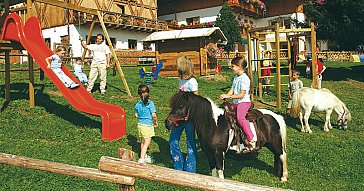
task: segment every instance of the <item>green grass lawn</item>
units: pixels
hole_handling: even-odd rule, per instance
[[[119,76],[112,76],[109,70],[107,93],[105,97],[101,97],[98,91],[93,92],[93,96],[101,101],[121,106],[127,110],[127,136],[121,140],[110,142],[102,141],[100,131],[101,119],[75,110],[48,79],[40,81],[38,72],[35,73],[36,107],[30,110],[27,91],[27,72],[11,73],[11,103],[6,103],[4,97],[4,73],[0,73],[0,105],[1,109],[0,118],[0,152],[87,167],[97,168],[100,157],[105,156],[117,157],[117,147],[123,147],[139,153],[139,147],[137,140],[136,120],[133,116],[134,106],[138,100],[137,93],[137,86],[145,81],[138,76],[138,67],[126,67],[124,71],[134,98],[127,97]],[[301,134],[297,119],[288,118],[286,122],[288,126],[288,156],[289,182],[285,184],[279,183],[279,178],[272,175],[273,169],[273,156],[266,148],[262,149],[261,154],[255,159],[238,160],[230,157],[225,161],[225,178],[238,181],[299,190],[364,190],[364,136],[363,115],[364,63],[329,62],[325,64],[328,68],[324,75],[323,87],[328,88],[340,98],[348,107],[351,112],[353,119],[349,126],[348,131],[342,131],[335,128],[327,133],[323,131],[323,114],[313,114],[310,123],[314,134]],[[90,180],[4,165],[0,165],[0,190],[117,190],[116,184]],[[169,112],[168,103],[169,98],[177,91],[178,79],[160,78],[151,89],[151,98],[155,102],[161,124],[156,130],[156,136],[153,140],[149,153],[155,160],[156,165],[172,168],[172,163],[169,155],[168,132],[163,126],[163,122]],[[231,85],[231,80],[224,82],[202,78],[198,78],[200,95],[207,96],[220,103],[218,96],[229,89]],[[191,190],[189,189],[138,179],[136,183],[136,190]],[[206,156],[198,146],[197,172],[206,175],[210,173]],[[262,99],[266,101],[275,101],[275,88],[271,88],[271,92]],[[287,104],[287,88],[283,88],[283,106]],[[231,79],[232,75],[229,70],[225,70],[221,73]],[[311,80],[301,77],[306,87],[311,84]],[[186,151],[185,138],[183,135],[181,145],[184,152]],[[299,65],[300,72],[304,74],[304,65]],[[332,121],[336,121],[336,115],[332,114]],[[26,66],[12,65],[13,68]],[[274,110],[283,114],[283,110]],[[0,64],[2,70],[5,65]]]

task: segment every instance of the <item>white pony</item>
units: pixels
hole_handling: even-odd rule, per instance
[[[351,120],[351,116],[350,112],[342,101],[337,98],[332,92],[325,88],[321,89],[316,89],[305,87],[293,93],[293,107],[292,114],[297,117],[300,116],[301,128],[301,132],[313,133],[309,126],[308,122],[311,112],[311,111],[316,112],[326,112],[326,120],[324,126],[324,131],[328,132],[332,127],[330,120],[330,116],[333,110],[338,114],[338,118],[337,122],[338,128],[346,130],[347,128],[347,123]],[[304,118],[305,125],[304,127],[303,119]]]

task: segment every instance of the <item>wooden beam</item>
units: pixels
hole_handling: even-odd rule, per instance
[[[5,54],[5,99],[6,101],[10,101],[10,60],[9,51],[6,51]]]
[[[66,9],[68,9],[81,12],[88,13],[93,15],[97,15],[97,11],[96,9],[92,9],[88,8],[73,4],[61,1],[55,0],[33,0],[36,2],[43,3]],[[31,0],[26,0],[29,1]]]
[[[262,27],[251,29],[250,28],[250,32],[258,32],[268,30],[274,30],[275,28],[275,26],[265,26],[267,27]]]
[[[98,168],[103,171],[122,175],[131,174],[137,178],[149,179],[154,181],[197,189],[206,190],[213,190],[236,191],[244,191],[276,190],[284,190],[282,189],[269,187],[240,182],[209,176],[181,171],[176,170],[169,168],[152,165],[146,165],[135,162],[120,159],[109,157],[104,156],[100,159]]]
[[[72,176],[90,179],[97,180],[120,184],[130,185],[134,185],[134,178],[131,177],[108,173],[99,171],[98,169],[75,166],[54,162],[36,159],[3,153],[0,153],[0,164],[4,164],[26,168],[39,170],[46,171],[58,174],[62,174]]]
[[[302,28],[300,29],[280,29],[280,33],[300,33],[307,32],[311,32],[311,28]]]
[[[86,41],[86,45],[88,45],[90,42],[93,29],[95,25],[96,21],[94,18],[93,20],[90,27]],[[84,61],[86,55],[87,49],[84,49],[82,55],[82,61]]]
[[[262,88],[261,71],[261,61],[258,61],[261,59],[260,56],[261,52],[260,51],[260,44],[259,37],[256,41],[256,46],[257,58],[258,62],[257,60],[257,68],[258,84],[257,82],[258,86],[258,93],[260,98],[262,98]],[[256,35],[259,36],[259,33]]]
[[[29,75],[29,104],[30,108],[34,108],[35,104],[34,86],[34,65],[33,58],[29,55],[28,56]]]
[[[277,100],[277,108],[280,109],[281,109],[282,105],[281,101],[281,72],[280,59],[281,61],[280,54],[280,38],[279,25],[277,22],[275,25],[275,41],[276,63],[276,82]]]
[[[100,11],[97,11],[97,15],[105,36],[105,38],[107,41],[112,54],[113,55],[116,66],[121,78],[125,88],[128,95],[129,96],[131,97],[131,93],[125,77],[120,65],[119,61],[116,54],[109,36],[108,32],[104,23],[102,15]]]
[[[315,26],[313,22],[311,22],[311,40],[312,58],[312,62],[311,66],[312,70],[312,76],[313,80],[312,84],[313,88],[318,88],[318,70],[317,63],[316,40],[316,35]]]
[[[247,29],[247,37],[248,53],[248,65],[249,71],[248,71],[251,78],[251,84],[253,84],[253,77],[252,79],[253,74],[252,69],[253,71],[252,64],[252,48],[251,37],[251,33],[250,29]],[[250,97],[252,103],[254,101],[254,97],[253,92],[250,92]]]

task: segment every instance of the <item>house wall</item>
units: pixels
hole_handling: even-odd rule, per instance
[[[137,40],[137,50],[143,50],[143,42],[139,41],[141,40],[149,35],[150,33],[137,32],[129,31],[118,29],[110,29],[108,31],[110,38],[116,38],[116,49],[128,49],[128,39],[133,39]],[[86,36],[89,30],[89,25],[84,25],[79,27],[76,25],[70,25],[70,43],[72,46],[73,56],[77,57],[82,55],[83,50],[80,43],[79,38],[80,34],[86,41]],[[65,26],[61,26],[42,30],[43,38],[51,38],[51,48],[53,49],[54,43],[61,43],[61,37],[68,34],[67,25]],[[95,27],[92,32],[92,36],[95,36],[100,33],[103,34],[103,30],[99,27]],[[155,50],[153,43],[152,45],[152,50]]]
[[[185,24],[183,25],[187,25],[186,20],[186,18],[196,17],[199,16],[200,18],[200,23],[210,22],[215,21],[220,10],[221,10],[222,6],[218,6],[214,7],[206,8],[195,10],[182,12],[178,12],[175,14],[170,14],[159,16],[158,15],[158,20],[176,20],[180,21],[177,23],[180,25]]]

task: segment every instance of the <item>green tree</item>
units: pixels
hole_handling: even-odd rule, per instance
[[[307,16],[310,19],[316,23],[317,31],[317,38],[323,40],[331,40],[336,42],[339,50],[363,50],[364,40],[364,0],[304,0],[304,12]]]
[[[225,51],[229,52],[235,49],[235,45],[236,43],[240,43],[242,42],[241,33],[241,29],[237,21],[231,8],[228,4],[229,3],[225,2],[222,7],[222,8],[219,13],[218,17],[215,23],[215,26],[219,27],[222,31],[226,37],[228,42],[227,43],[224,47]]]

